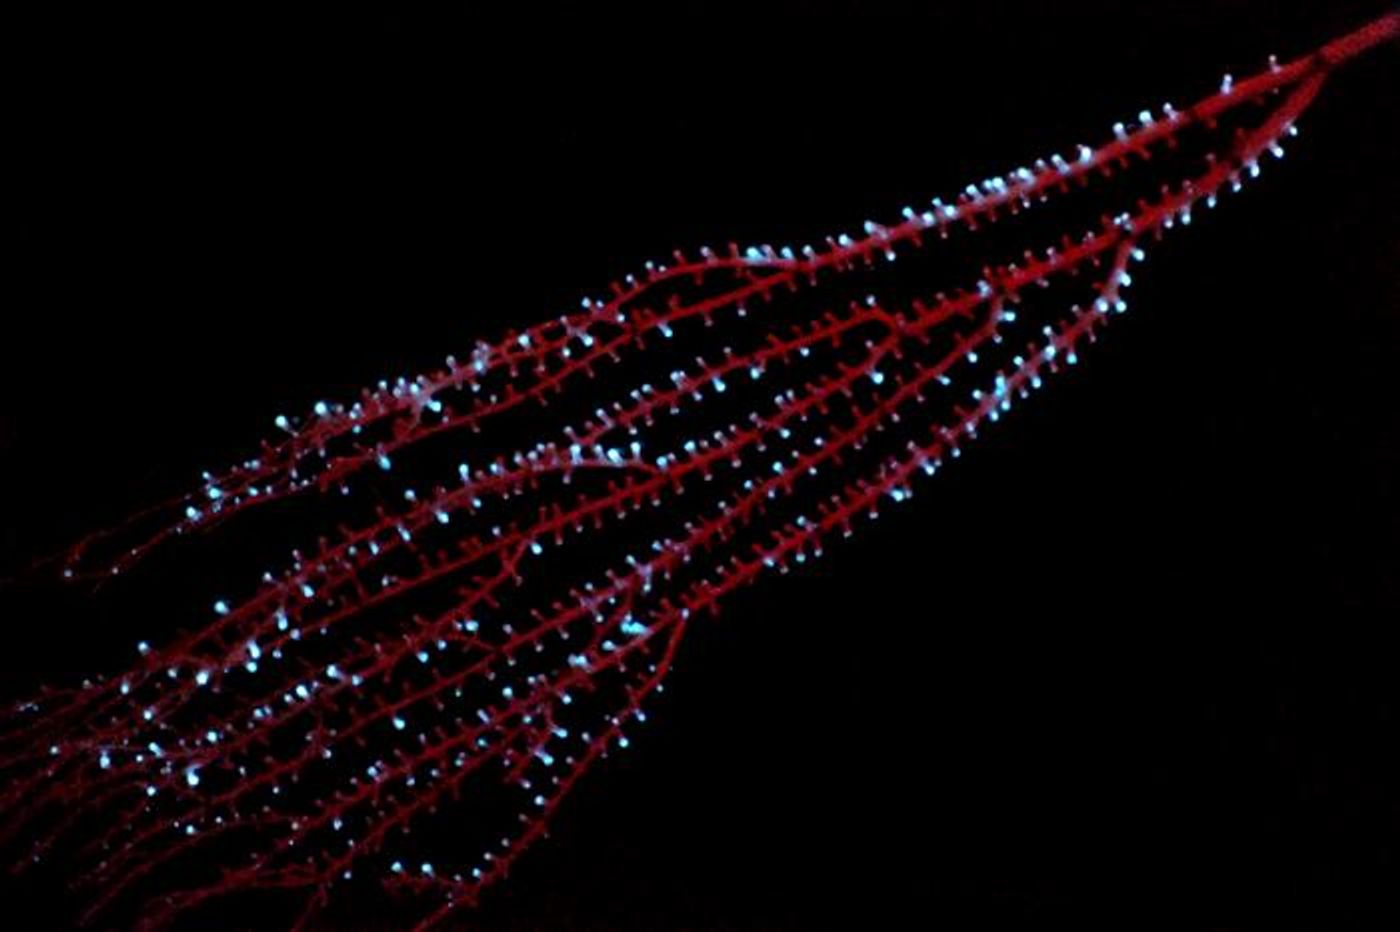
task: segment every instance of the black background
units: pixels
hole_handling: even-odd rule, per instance
[[[1043,924],[1389,926],[1399,917],[1395,654],[1400,582],[1396,185],[1395,56],[1389,48],[1335,76],[1287,156],[1246,193],[1156,250],[1138,277],[1134,307],[1074,371],[996,430],[921,495],[816,566],[734,597],[719,620],[695,629],[645,733],[583,786],[553,832],[469,921],[470,928],[783,929]],[[253,448],[276,413],[435,364],[481,337],[555,314],[647,259],[708,242],[795,241],[846,228],[1080,141],[1101,141],[1113,120],[1213,91],[1222,73],[1251,74],[1272,51],[1287,59],[1386,10],[1383,3],[1227,2],[892,4],[658,4],[625,10],[519,4],[508,14],[423,15],[396,10],[59,16],[23,27],[6,143],[11,244],[0,338],[0,569],[10,569]],[[6,677],[16,685],[71,669],[106,667],[191,598],[207,605],[207,580],[156,578],[148,615],[24,582],[0,596]],[[345,927],[396,927],[395,915],[364,913]]]

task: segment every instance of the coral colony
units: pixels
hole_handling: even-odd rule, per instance
[[[687,632],[738,587],[820,557],[829,541],[912,496],[919,478],[937,473],[972,439],[1070,365],[1126,305],[1133,267],[1166,230],[1188,225],[1275,160],[1335,66],[1397,37],[1400,15],[1391,14],[1300,59],[1233,81],[1191,106],[1164,105],[1113,125],[1108,140],[1035,161],[821,244],[677,252],[565,315],[476,348],[427,375],[379,383],[351,402],[319,401],[304,415],[276,417],[277,435],[253,459],[205,476],[199,488],[84,540],[56,560],[70,580],[129,574],[155,549],[295,499],[314,500],[322,531],[246,592],[210,601],[208,617],[167,643],[136,643],[130,667],[17,704],[0,731],[0,839],[25,864],[63,859],[90,922],[121,914],[158,928],[213,900],[257,890],[286,891],[306,923],[348,884],[369,881],[406,894],[413,920],[428,928],[474,903],[544,831],[563,799],[599,758],[627,745]],[[429,859],[419,830],[442,819],[459,826]],[[983,265],[939,258],[982,245],[992,254]]]

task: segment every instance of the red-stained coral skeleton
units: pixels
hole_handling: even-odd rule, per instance
[[[142,642],[134,667],[21,703],[0,731],[2,839],[25,859],[69,858],[90,920],[139,901],[144,925],[158,928],[210,899],[262,888],[303,892],[307,920],[357,871],[428,899],[424,928],[474,902],[546,828],[561,800],[597,759],[619,745],[667,674],[687,626],[741,585],[821,555],[825,540],[908,496],[915,476],[933,473],[968,440],[1068,364],[1125,303],[1130,267],[1161,234],[1260,171],[1338,64],[1400,35],[1400,15],[1391,14],[1298,60],[1234,83],[1194,105],[1116,125],[1109,143],[1036,162],[854,237],[829,237],[822,247],[709,250],[650,265],[573,313],[507,336],[420,378],[380,383],[352,403],[317,403],[305,417],[276,419],[283,436],[247,462],[205,477],[202,486],[83,541],[50,562],[68,579],[122,577],[159,545],[210,531],[279,499],[349,500],[360,484],[396,482],[398,461],[443,439],[466,436],[472,449],[492,450],[492,431],[526,421],[537,442],[508,441],[483,465],[457,467],[454,480],[349,521],[243,599],[215,602],[213,619],[159,648]],[[888,277],[889,262],[935,252],[951,234],[971,234],[1047,202],[1072,201],[1112,173],[1131,171],[1195,133],[1203,141],[1197,164],[1149,198],[1113,206],[1095,230],[969,275],[958,289],[898,305],[872,297],[829,310],[844,286]],[[459,852],[454,864],[404,866],[404,831],[447,802],[487,799],[479,816],[487,850]],[[1032,289],[1082,291],[1081,303],[1047,307]],[[572,412],[580,384],[605,402]]]

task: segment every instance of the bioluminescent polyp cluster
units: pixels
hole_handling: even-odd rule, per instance
[[[648,698],[661,689],[683,637],[740,586],[822,556],[827,542],[906,499],[984,430],[1070,365],[1126,305],[1134,265],[1160,236],[1237,190],[1282,148],[1335,65],[1397,36],[1400,15],[1392,14],[1301,59],[1235,82],[1189,107],[1143,111],[1102,144],[1039,160],[882,223],[814,245],[677,252],[556,319],[483,344],[429,374],[379,383],[351,402],[318,402],[304,416],[276,418],[277,436],[255,456],[63,553],[59,570],[68,579],[123,577],[156,548],[224,528],[275,503],[313,500],[322,529],[248,591],[211,599],[209,616],[169,644],[139,643],[132,666],[18,704],[0,735],[5,844],[27,863],[58,858],[70,866],[89,921],[134,908],[144,926],[161,927],[217,898],[263,889],[298,895],[304,923],[345,885],[366,879],[413,895],[424,928],[471,904],[540,836],[575,783],[645,719]],[[426,854],[410,832],[428,820],[454,820],[475,846]]]

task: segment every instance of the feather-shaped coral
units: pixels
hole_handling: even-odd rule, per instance
[[[2,837],[25,860],[58,856],[72,862],[90,921],[140,902],[143,924],[158,928],[211,899],[274,888],[301,893],[308,920],[341,885],[363,875],[424,896],[424,927],[471,903],[538,837],[582,774],[619,744],[662,684],[685,635],[740,586],[822,556],[829,542],[913,495],[916,485],[1080,356],[1127,303],[1134,267],[1165,231],[1190,224],[1277,159],[1334,67],[1400,33],[1400,16],[1390,15],[1305,57],[1235,82],[1189,107],[1162,106],[1115,125],[1105,142],[1049,156],[818,244],[675,252],[560,317],[479,345],[424,376],[389,381],[276,422],[278,436],[245,462],[206,474],[200,486],[88,538],[44,565],[75,581],[132,574],[155,549],[218,531],[278,502],[314,501],[326,529],[246,592],[211,602],[209,618],[169,644],[141,644],[131,668],[36,696],[13,710],[0,734]],[[402,833],[450,803],[469,811],[474,849],[409,863]]]

